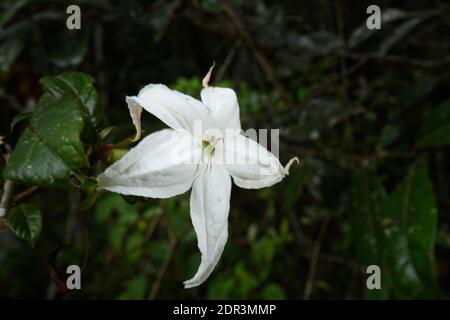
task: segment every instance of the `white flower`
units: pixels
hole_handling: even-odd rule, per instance
[[[198,240],[198,246],[201,252],[201,264],[192,279],[184,282],[185,288],[196,287],[206,280],[219,260],[228,237],[228,217],[230,206],[231,176],[235,184],[243,188],[254,189],[270,186],[282,180],[288,173],[289,166],[295,158],[284,168],[273,154],[254,141],[242,135],[237,97],[234,91],[227,88],[207,87],[207,80],[204,88],[201,92],[201,102],[189,96],[170,89],[160,84],[151,84],[143,88],[137,96],[126,98],[132,119],[137,131],[136,140],[141,136],[140,117],[143,108],[171,127],[149,135],[121,159],[110,166],[98,178],[98,187],[104,189],[126,195],[133,195],[154,198],[167,198],[186,192],[192,187],[190,202],[190,215]],[[202,126],[200,134],[196,134],[196,123]]]

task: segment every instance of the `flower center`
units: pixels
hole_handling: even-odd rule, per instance
[[[209,157],[212,157],[214,154],[215,150],[215,146],[217,142],[218,141],[210,140],[202,140],[202,146],[204,154],[205,154]]]
[[[205,170],[211,169],[212,164],[212,160],[214,156],[216,150],[216,146],[218,142],[222,140],[222,138],[218,138],[213,136],[214,137],[208,137],[203,139],[202,142],[202,162],[206,164]]]

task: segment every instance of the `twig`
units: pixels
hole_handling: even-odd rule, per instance
[[[128,254],[132,254],[133,253],[138,249],[142,249],[148,241],[152,236],[160,222],[163,214],[162,213],[162,209],[160,208],[156,214],[156,216],[152,219],[150,224],[145,235],[140,243],[130,248]],[[124,239],[122,244],[121,251],[122,252],[124,252],[125,248],[126,239],[127,239],[131,231],[137,225],[140,220],[141,219],[137,219],[130,227],[126,232],[123,239]]]
[[[161,285],[162,280],[166,272],[173,255],[177,242],[177,238],[172,226],[169,220],[165,214],[162,219],[163,225],[168,236],[169,240],[170,246],[165,256],[164,261],[159,270],[148,297],[149,300],[154,300],[156,297]]]
[[[75,198],[76,204],[76,209],[78,216],[79,220],[79,224],[81,232],[82,240],[83,251],[82,256],[81,269],[84,270],[87,264],[88,259],[89,255],[89,235],[87,226],[85,220],[84,213],[80,208],[81,198],[80,191],[76,190]]]
[[[128,226],[123,235],[119,251],[120,255],[122,255],[125,251],[128,240],[134,229],[142,220],[142,216],[138,215],[129,226]],[[139,245],[135,245],[137,246],[130,248],[133,249],[139,247]],[[153,218],[150,225],[150,229],[152,226],[153,222]],[[112,258],[118,253],[116,253],[109,257]]]
[[[64,239],[59,247],[53,250],[48,254],[47,263],[49,265],[50,273],[52,280],[49,284],[47,289],[46,298],[48,300],[54,300],[58,294],[62,294],[66,293],[67,289],[65,285],[66,281],[65,282],[66,276],[65,272],[58,271],[56,265],[56,256],[61,249],[62,251],[64,247],[69,246],[72,242],[73,234],[75,229],[78,209],[80,204],[78,195],[76,190],[70,190],[68,193],[69,205],[69,209],[68,213],[66,217],[66,221],[64,231]],[[52,256],[54,252],[56,255]]]
[[[33,186],[14,196],[14,203],[20,203],[27,199],[33,195],[37,192],[41,190],[38,186]]]
[[[5,178],[2,197],[0,201],[0,231],[6,228],[6,220],[7,216],[13,197],[14,186],[14,182]],[[0,144],[5,150],[3,154],[6,163],[8,163],[11,152],[11,147],[7,143],[3,141],[3,137],[0,137]]]
[[[99,92],[100,99],[104,117],[106,118],[109,113],[105,111],[105,106],[108,106],[109,103],[107,91],[108,87],[107,78],[104,67],[104,41],[103,26],[101,22],[94,24],[93,33],[94,59],[97,77]],[[106,123],[109,119],[104,119]]]
[[[343,9],[340,1],[330,1],[330,6],[334,9],[336,24],[336,30],[337,36],[342,42],[343,47],[346,49],[347,47],[347,41],[345,37],[345,31],[344,33],[345,28],[343,14]],[[346,57],[344,56],[339,56],[339,60],[340,74],[342,84],[345,91],[346,98],[348,99],[349,82],[347,74],[348,71]]]
[[[322,253],[320,258],[324,261],[344,266],[348,268],[354,272],[361,273],[361,274],[365,273],[365,270],[362,265],[350,260],[348,260],[343,257],[338,256],[331,254],[326,253]]]
[[[344,151],[340,152],[333,149],[325,149],[305,148],[304,145],[305,145],[304,141],[290,138],[286,135],[280,136],[280,147],[292,148],[293,147],[298,147],[301,154],[305,157],[319,158],[336,160],[337,159],[345,159],[349,164],[356,165],[365,165],[368,161],[379,160],[402,159],[410,159],[420,154],[418,150],[412,150],[404,152],[399,152],[383,149],[378,149],[368,154],[348,153]]]
[[[230,6],[226,0],[221,0],[220,2],[226,14],[230,20],[234,27],[237,34],[241,37],[244,42],[250,49],[255,59],[264,73],[268,81],[273,84],[283,100],[287,106],[291,106],[291,101],[287,90],[281,82],[278,77],[272,65],[262,52],[258,49],[255,42],[245,28],[234,9]]]
[[[450,58],[446,58],[441,60],[425,60],[403,57],[405,56],[391,55],[384,55],[377,53],[357,53],[344,50],[336,51],[336,55],[346,57],[351,59],[367,61],[370,60],[375,60],[382,61],[390,63],[395,63],[409,65],[418,67],[429,68],[433,68],[445,66],[450,64]],[[357,63],[360,64],[360,62]]]
[[[289,212],[288,216],[291,223],[292,228],[294,229],[297,242],[300,246],[303,246],[309,243],[309,239],[305,237],[305,233],[303,232],[299,222],[296,216],[291,209]]]
[[[216,74],[216,81],[220,81],[228,68],[234,57],[236,53],[238,45],[239,47],[240,45],[238,40],[235,45],[230,49],[224,61],[221,65],[219,69]]]
[[[46,298],[48,300],[53,300],[58,290],[59,294],[64,294],[68,292],[68,289],[66,285],[67,276],[65,272],[61,270],[57,267],[57,258],[61,250],[67,246],[71,244],[71,240],[64,240],[58,247],[51,251],[49,253],[46,260],[46,263],[49,269],[51,278],[53,280],[47,289],[47,293]]]
[[[25,110],[25,109],[17,100],[13,95],[6,93],[2,93],[0,97],[0,99],[2,98],[8,101],[7,105],[11,107],[14,110],[20,113],[24,112]]]
[[[320,254],[321,245],[327,229],[330,218],[330,214],[327,214],[324,219],[320,229],[319,234],[317,239],[312,253],[308,276],[305,287],[304,294],[304,299],[307,300],[311,297],[314,287],[315,278],[317,267],[318,262]]]
[[[10,180],[5,180],[4,186],[3,189],[4,190],[2,198],[0,204],[0,230],[3,230],[6,226],[6,219],[7,215],[11,202],[13,194],[14,186],[14,182]]]

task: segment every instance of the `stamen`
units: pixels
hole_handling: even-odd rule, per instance
[[[203,153],[202,154],[202,162],[204,162],[204,158],[206,155],[206,163],[205,172],[209,169],[211,172],[212,168],[212,158],[214,155],[215,151],[215,147],[217,140],[211,140],[213,141],[206,140],[202,140]]]

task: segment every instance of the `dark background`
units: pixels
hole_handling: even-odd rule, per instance
[[[302,162],[291,169],[291,175],[272,188],[254,191],[233,187],[230,214],[230,238],[218,265],[203,286],[185,291],[181,282],[193,276],[200,258],[189,216],[189,193],[166,200],[135,201],[116,194],[102,193],[82,221],[76,211],[81,199],[76,190],[43,189],[29,199],[41,210],[44,222],[41,236],[33,247],[7,230],[0,233],[0,298],[105,299],[186,298],[283,299],[448,298],[450,293],[449,258],[450,234],[449,156],[450,130],[450,8],[447,1],[315,1],[199,0],[148,1],[18,1],[0,1],[0,133],[13,148],[25,125],[20,123],[10,131],[11,120],[18,114],[31,111],[43,91],[38,79],[66,71],[82,71],[95,78],[103,115],[102,127],[115,126],[108,142],[116,142],[134,133],[124,98],[149,83],[164,83],[175,89],[199,97],[201,79],[213,62],[217,63],[211,85],[232,87],[238,94],[243,128],[280,128],[280,159],[282,163],[297,155]],[[57,291],[58,275],[70,264],[84,264],[81,291],[66,293]],[[67,6],[75,2],[82,8],[81,30],[71,32],[65,27]],[[366,265],[379,264],[382,274],[382,290],[366,290]],[[369,31],[365,25],[369,4],[379,4],[383,19],[381,30]],[[146,134],[163,127],[161,122],[147,114],[142,118]],[[56,248],[60,249],[56,259],[52,261]]]

